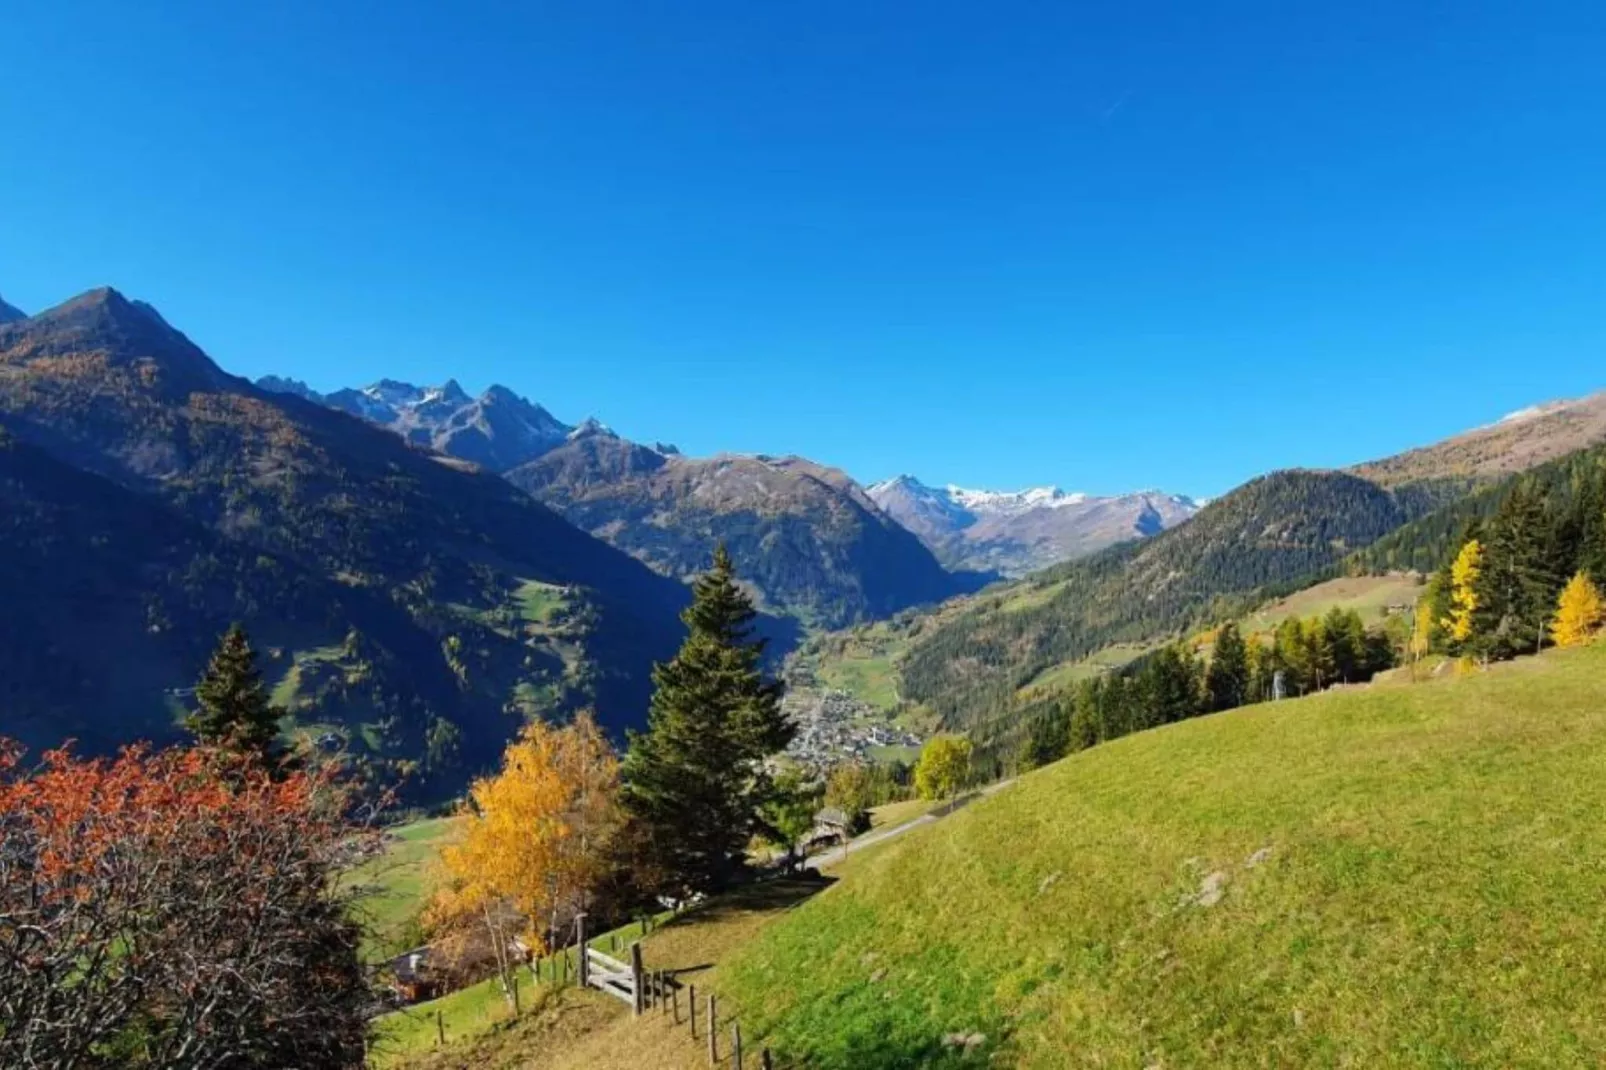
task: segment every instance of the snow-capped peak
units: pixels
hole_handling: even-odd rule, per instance
[[[617,437],[616,433],[607,425],[593,416],[588,417],[567,434],[567,439],[572,440],[591,435],[598,435],[610,437]]]
[[[1055,486],[1036,487],[1014,492],[1006,492],[969,489],[950,484],[946,489],[947,496],[957,504],[971,512],[982,513],[1017,513],[1039,508],[1058,508],[1081,504],[1089,497],[1083,492],[1065,492]]]

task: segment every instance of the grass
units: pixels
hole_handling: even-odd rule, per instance
[[[528,1066],[538,1061],[543,1068],[612,1065],[628,1067],[679,1066],[679,1062],[643,1062],[642,1039],[627,1007],[612,997],[543,981],[535,985],[529,970],[519,970],[523,1014],[516,1019],[495,978],[432,1001],[383,1016],[378,1023],[369,1064],[377,1068],[405,1066],[417,1070],[452,1067],[507,1068]],[[610,952],[616,934],[622,947],[639,938],[648,970],[675,970],[682,983],[706,990],[715,965],[824,885],[814,880],[787,880],[752,886],[692,909],[679,916],[661,915],[657,927],[644,937],[633,924],[588,940],[597,949]],[[439,1048],[437,1014],[447,1036],[446,1048]]]
[[[293,710],[300,693],[302,668],[316,662],[337,663],[344,657],[344,648],[339,643],[293,652],[283,675],[274,685],[269,696],[273,704]]]
[[[849,651],[840,658],[821,664],[819,676],[821,683],[828,688],[846,691],[868,705],[883,710],[893,710],[898,703],[897,673],[890,656],[859,651]]]
[[[910,799],[886,804],[871,809],[870,813],[872,829],[897,826],[922,816],[939,804],[934,800]]]
[[[1387,607],[1394,605],[1414,605],[1422,589],[1421,581],[1414,575],[1342,577],[1320,583],[1258,609],[1240,621],[1240,628],[1248,633],[1269,632],[1288,617],[1307,618],[1338,608],[1358,612],[1369,627],[1381,620]]]
[[[1521,1067],[1601,1065],[1606,1056],[1606,915],[1600,864],[1606,850],[1606,645],[1523,660],[1474,677],[1339,693],[1247,708],[1132,736],[1071,756],[950,817],[850,859],[839,884],[761,932],[718,969],[718,980],[753,1037],[764,1037],[791,1066],[866,1068],[959,1065],[1163,1067],[1336,1066]],[[942,1039],[959,1033],[976,1041],[969,1056]]]
[[[457,824],[457,818],[432,818],[391,829],[392,838],[383,854],[356,867],[347,875],[346,880],[368,886],[374,892],[362,902],[363,919],[368,928],[363,955],[370,961],[386,959],[416,946],[419,939],[417,921],[429,894],[429,868],[438,854],[443,841]]]
[[[514,590],[513,599],[523,620],[531,624],[548,625],[557,613],[567,606],[567,597],[562,587],[533,581],[524,581]]]

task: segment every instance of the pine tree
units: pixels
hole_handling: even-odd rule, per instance
[[[1580,572],[1573,576],[1559,596],[1554,619],[1551,626],[1552,637],[1557,646],[1567,647],[1582,644],[1592,639],[1606,617],[1606,609],[1601,592],[1586,573]]]
[[[1549,508],[1542,493],[1521,483],[1506,497],[1489,526],[1476,585],[1477,604],[1475,629],[1486,641],[1490,652],[1503,657],[1535,649],[1563,582],[1565,568],[1559,528],[1563,526],[1562,510]]]
[[[763,759],[785,748],[795,730],[780,711],[781,684],[766,679],[761,666],[764,642],[752,637],[753,603],[737,584],[731,558],[720,545],[711,570],[695,581],[693,602],[681,615],[689,633],[676,657],[656,667],[647,732],[632,737],[623,768],[625,806],[669,891],[710,892],[726,888],[743,870],[746,845],[759,827],[758,814],[771,789],[762,767]]]
[[[1249,665],[1246,645],[1235,624],[1229,623],[1222,626],[1217,635],[1211,660],[1205,678],[1205,687],[1209,708],[1216,711],[1230,709],[1245,704],[1249,687]]]
[[[1072,701],[1072,708],[1068,731],[1068,750],[1073,752],[1090,748],[1098,743],[1101,719],[1099,709],[1100,684],[1096,679],[1082,681],[1077,688]]]
[[[271,704],[256,663],[256,655],[242,626],[236,622],[222,636],[195,691],[198,708],[185,719],[186,728],[201,742],[217,746],[271,765],[276,764],[280,756],[277,744],[280,718],[286,715],[284,710]]]
[[[1056,704],[1033,721],[1030,734],[1021,756],[1021,765],[1024,770],[1036,769],[1054,762],[1065,756],[1070,747],[1070,710],[1067,704]]]

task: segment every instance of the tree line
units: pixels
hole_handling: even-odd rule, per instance
[[[1224,624],[1205,637],[1212,647],[1208,658],[1199,655],[1193,642],[1173,642],[1115,672],[1082,681],[1032,720],[1019,757],[1020,767],[1035,768],[1074,752],[1139,731],[1278,697],[1310,694],[1338,684],[1365,681],[1396,663],[1404,644],[1403,623],[1368,629],[1357,612],[1336,607],[1322,615],[1285,619],[1268,638],[1243,635],[1235,623]]]
[[[1545,644],[1572,645],[1591,639],[1601,624],[1599,579],[1606,572],[1606,454],[1594,450],[1555,470],[1566,479],[1522,480],[1507,490],[1487,517],[1475,516],[1465,523],[1433,575],[1418,608],[1412,651],[1414,658],[1436,653],[1458,658],[1462,665],[1538,652]]]

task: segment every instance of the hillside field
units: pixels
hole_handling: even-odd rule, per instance
[[[1112,1066],[1589,1066],[1606,1060],[1606,914],[1600,860],[1606,853],[1606,645],[1497,666],[1491,673],[1395,688],[1346,690],[1189,721],[1102,745],[1027,776],[997,795],[864,858],[836,885],[764,931],[718,970],[721,991],[788,1065],[867,1068],[931,1065]]]

